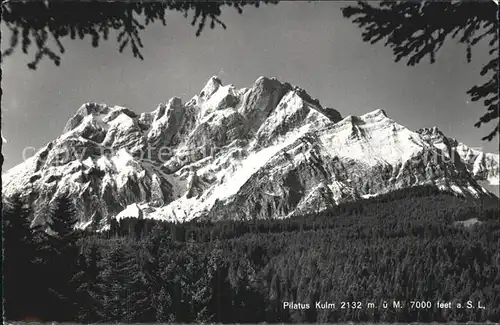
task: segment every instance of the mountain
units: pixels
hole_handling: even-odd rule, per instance
[[[61,136],[48,144],[33,156],[5,173],[2,180],[4,197],[11,197],[18,193],[37,209],[33,223],[43,225],[45,212],[60,195],[68,195],[78,208],[79,227],[104,226],[112,219],[133,218],[150,218],[183,222],[197,218],[224,219],[281,218],[326,210],[341,203],[358,200],[410,187],[429,185],[475,200],[494,196],[478,182],[486,181],[498,185],[499,155],[480,152],[444,135],[436,128],[413,131],[390,119],[383,110],[378,109],[363,115],[342,117],[338,111],[322,106],[302,89],[272,78],[259,77],[251,87],[238,89],[231,85],[223,85],[219,78],[212,77],[198,95],[185,103],[175,97],[151,112],[138,114],[127,108],[94,103],[85,103],[67,123]]]
[[[433,128],[425,128],[418,131],[422,136],[436,147],[441,149],[448,158],[454,155],[466,165],[468,171],[478,180],[486,181],[491,185],[499,186],[499,154],[485,153],[475,148],[471,148],[464,144],[452,138],[445,137],[443,133],[435,127]]]

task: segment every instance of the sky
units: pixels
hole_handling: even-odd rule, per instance
[[[233,8],[224,8],[221,18],[228,28],[205,29],[199,38],[195,36],[196,28],[178,12],[167,15],[167,26],[151,25],[141,33],[144,61],[134,58],[129,48],[120,54],[115,39],[103,43],[97,48],[92,47],[90,39],[62,41],[66,51],[58,68],[49,60],[43,60],[36,71],[29,70],[26,65],[33,57],[33,51],[28,57],[19,50],[2,62],[2,135],[8,141],[3,144],[4,171],[21,162],[23,150],[28,147],[40,148],[60,135],[65,124],[82,104],[89,102],[99,102],[127,107],[139,113],[153,110],[173,96],[181,97],[185,102],[200,91],[211,76],[216,75],[226,84],[233,84],[239,88],[251,86],[259,76],[274,77],[305,89],[314,98],[319,99],[322,106],[335,108],[344,116],[359,115],[381,108],[394,120],[411,129],[436,126],[447,135],[473,147],[480,147],[489,152],[498,152],[498,141],[489,142],[480,140],[494,127],[490,125],[478,129],[473,125],[486,110],[481,102],[471,102],[466,91],[474,85],[486,81],[479,74],[481,67],[488,60],[486,44],[473,47],[472,62],[467,64],[465,47],[452,40],[443,47],[432,64],[425,60],[415,67],[409,67],[403,62],[395,63],[391,50],[380,44],[373,45],[362,42],[360,29],[342,16],[340,9],[348,2],[287,2],[256,8],[245,7],[242,16]],[[2,25],[2,48],[9,38],[9,31]]]

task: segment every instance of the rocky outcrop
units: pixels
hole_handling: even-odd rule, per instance
[[[486,181],[491,185],[499,186],[499,173],[500,169],[499,154],[485,153],[479,148],[472,148],[452,138],[446,137],[439,129],[435,128],[425,128],[418,131],[424,138],[437,148],[442,150],[444,154],[448,159],[463,163],[471,175],[477,180]]]

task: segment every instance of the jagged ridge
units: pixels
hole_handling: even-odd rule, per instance
[[[336,110],[323,107],[303,90],[272,78],[261,77],[249,88],[238,89],[231,85],[223,85],[219,78],[212,76],[199,94],[184,104],[176,96],[152,112],[137,114],[127,108],[93,103],[84,104],[67,123],[61,136],[50,143],[33,157],[3,175],[3,194],[8,197],[20,193],[40,210],[47,208],[55,198],[61,195],[70,195],[79,207],[80,228],[92,224],[102,228],[112,219],[140,217],[182,221],[198,218],[222,219],[279,218],[325,210],[337,204],[413,186],[431,185],[473,198],[492,195],[478,184],[477,179],[498,180],[498,155],[484,154],[446,137],[435,129],[425,129],[414,132],[390,119],[383,110],[379,109],[361,116],[342,117]],[[35,219],[38,224],[46,221]]]

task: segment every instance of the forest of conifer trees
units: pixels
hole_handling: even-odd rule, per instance
[[[256,220],[252,222],[225,221],[221,222],[195,221],[182,224],[152,222],[128,233],[121,231],[93,232],[74,230],[74,210],[69,199],[60,197],[51,211],[46,228],[30,228],[32,213],[19,196],[3,204],[2,214],[4,241],[4,315],[7,320],[71,321],[84,323],[103,322],[221,322],[225,323],[379,321],[389,322],[500,321],[500,220],[498,206],[479,205],[430,188],[416,188],[339,206],[323,213],[281,220]],[[408,301],[432,301],[431,308],[366,308],[367,302]],[[362,302],[362,308],[315,309],[316,301],[345,302]],[[436,308],[436,301],[479,302],[486,308]],[[284,309],[283,301],[309,303],[311,308],[304,310]],[[456,221],[477,217],[480,222],[470,227],[458,226]]]

